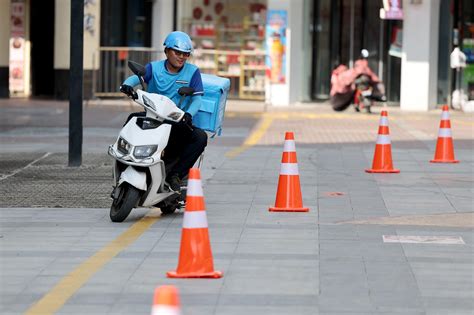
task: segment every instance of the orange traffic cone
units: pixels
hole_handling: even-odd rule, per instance
[[[189,173],[187,189],[186,206],[184,215],[182,233],[179,260],[177,270],[173,271],[167,272],[167,276],[171,278],[219,278],[223,276],[222,272],[218,271],[214,271],[213,260],[208,231],[208,225],[202,188],[199,169],[195,168],[191,168]]]
[[[285,137],[284,148],[282,156],[280,173],[276,198],[275,206],[269,208],[269,211],[278,212],[308,212],[310,208],[303,207],[297,160],[294,136],[293,132],[286,132]]]
[[[176,287],[169,285],[164,285],[166,286],[161,286],[155,289],[154,297],[151,315],[180,315],[181,313],[180,308],[180,304],[178,290]]]
[[[443,105],[441,118],[435,154],[434,159],[429,162],[434,163],[459,163],[459,160],[456,160],[454,156],[454,151],[449,114],[449,109],[447,105]]]
[[[391,151],[391,143],[389,134],[388,119],[388,115],[387,111],[383,110],[380,117],[378,133],[374,155],[373,161],[371,169],[364,170],[369,173],[399,173],[399,170],[393,168],[392,158]]]

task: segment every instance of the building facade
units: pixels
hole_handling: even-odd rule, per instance
[[[471,53],[474,41],[474,13],[472,0],[246,0],[239,1],[220,0],[85,0],[84,63],[84,98],[114,96],[121,79],[127,74],[126,59],[137,59],[144,62],[152,58],[162,58],[162,42],[167,33],[176,28],[192,34],[197,49],[192,60],[205,72],[230,77],[232,84],[234,97],[265,100],[275,106],[286,106],[297,103],[327,100],[329,96],[331,71],[339,64],[352,65],[362,48],[370,50],[369,65],[384,80],[390,105],[398,105],[404,110],[428,110],[439,104],[449,102],[454,89],[461,86],[469,98],[474,98],[473,58]],[[70,18],[70,0],[0,0],[0,97],[46,97],[64,99],[68,97]],[[460,76],[450,68],[449,55],[457,45],[466,53],[468,64]],[[391,16],[390,9],[400,10]]]

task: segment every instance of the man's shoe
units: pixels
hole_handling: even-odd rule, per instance
[[[176,192],[180,193],[181,189],[181,181],[178,175],[174,174],[169,177],[168,182],[170,186],[171,189]]]

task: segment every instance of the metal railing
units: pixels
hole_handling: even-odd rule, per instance
[[[140,47],[100,47],[98,51],[94,56],[94,64],[97,71],[93,71],[92,85],[93,87],[93,95],[95,98],[114,97],[119,97],[123,95],[118,90],[120,85],[128,76],[133,75],[127,65],[128,61],[132,60],[144,65],[149,62],[159,58],[162,51],[158,51],[152,48]]]

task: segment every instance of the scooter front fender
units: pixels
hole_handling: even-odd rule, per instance
[[[147,189],[146,177],[146,173],[137,171],[133,166],[129,166],[120,174],[119,183],[117,184],[121,185],[124,182],[126,182],[140,190],[146,191]]]

